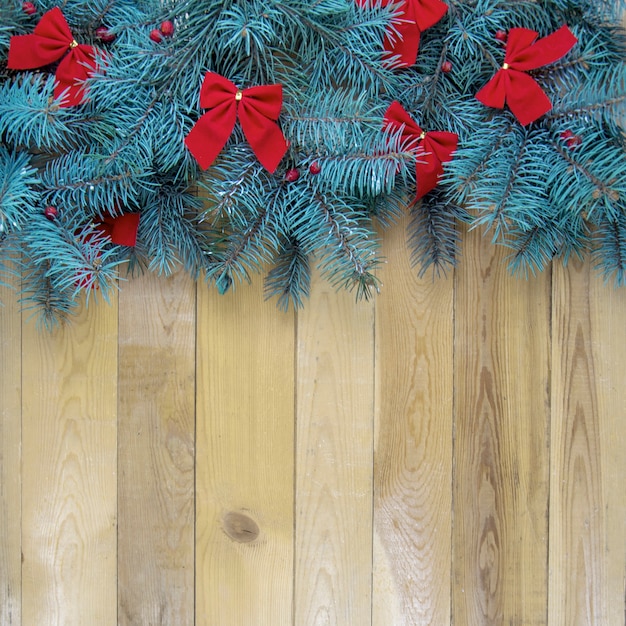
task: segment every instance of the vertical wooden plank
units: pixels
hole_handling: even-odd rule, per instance
[[[624,484],[626,477],[626,390],[624,384],[624,374],[626,370],[626,287],[620,287],[616,289],[610,284],[605,284],[599,273],[593,272],[590,282],[589,297],[593,355],[598,402],[599,434],[599,453],[602,489],[601,502],[605,523],[602,529],[601,557],[605,563],[606,623],[624,626],[626,622],[626,489]],[[602,589],[603,580],[593,580],[594,587]]]
[[[119,418],[118,426],[119,506],[118,536],[119,624],[141,626],[145,624],[186,626],[194,624],[194,491],[195,391],[195,284],[182,272],[168,278],[154,274],[146,274],[125,284],[120,296],[119,335]]]
[[[117,303],[115,295],[113,306],[94,302],[63,328],[58,328],[51,334],[28,322],[23,325],[23,458],[22,470],[23,624],[28,625],[65,626],[92,624],[114,624],[116,620],[116,455],[117,365]]]
[[[624,624],[624,582],[626,578],[625,532],[626,506],[624,483],[626,468],[624,457],[626,402],[623,379],[626,368],[626,294],[614,292],[610,286],[602,287],[600,277],[592,275],[588,264],[572,260],[567,268],[555,267],[554,297],[553,408],[551,449],[552,463],[550,510],[550,624],[569,625],[598,624]]]
[[[298,315],[297,366],[296,533],[295,590],[295,626],[342,626],[349,624],[371,625],[372,524],[374,390],[374,303],[355,303],[354,295],[346,292],[337,293],[321,279],[315,279],[309,303]]]
[[[545,624],[547,613],[547,515],[549,473],[550,273],[526,280],[510,277],[505,264],[505,253],[477,231],[464,232],[463,258],[456,275],[455,332],[455,462],[453,555],[454,560],[453,617],[455,624]]]
[[[452,489],[453,349],[453,276],[433,278],[431,274],[419,280],[416,269],[411,268],[406,243],[406,219],[385,235],[384,253],[389,262],[381,274],[383,289],[376,301],[376,343],[377,419],[375,455],[374,558],[374,626],[444,625],[450,620]]]
[[[280,312],[273,301],[264,302],[262,281],[258,275],[250,286],[237,286],[236,292],[221,296],[200,283],[198,289],[196,522],[196,626],[289,625],[292,619],[293,579],[294,403],[294,315]]]
[[[21,622],[21,418],[21,321],[16,292],[6,287],[0,286],[0,547],[0,624],[8,626],[19,626]]]

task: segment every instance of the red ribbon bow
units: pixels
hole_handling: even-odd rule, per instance
[[[384,48],[388,54],[398,56],[397,66],[404,67],[414,65],[416,61],[419,47],[421,33],[435,24],[444,16],[449,6],[440,0],[404,0],[401,5],[402,17],[394,23],[394,27],[398,34],[393,36],[389,34],[385,37]],[[356,0],[360,7],[364,7],[369,0]],[[382,6],[386,6],[392,2],[397,2],[397,0],[382,0]]]
[[[98,222],[97,228],[100,232],[109,237],[114,244],[134,247],[136,244],[137,233],[140,219],[140,213],[128,213],[117,216],[112,216],[108,215]]]
[[[279,126],[275,122],[279,116],[282,105],[282,86],[278,84],[258,86],[240,90],[229,80],[213,72],[206,72],[200,95],[200,106],[210,110],[199,119],[185,139],[185,143],[201,167],[205,169],[211,165],[226,143],[232,132],[238,116],[243,131],[249,143],[260,162],[267,170],[273,173],[287,150],[288,145]]]
[[[84,81],[92,75],[96,69],[96,55],[94,46],[78,44],[74,39],[60,8],[55,7],[43,15],[32,34],[15,36],[11,37],[7,65],[9,69],[23,70],[41,67],[62,59],[56,71],[57,83],[54,90],[54,98],[60,98],[67,91],[60,107],[76,106],[84,101]]]
[[[385,113],[384,118],[385,127],[394,130],[402,128],[401,140],[410,150],[415,150],[416,156],[416,172],[417,188],[416,199],[420,199],[434,188],[437,184],[440,176],[443,172],[443,163],[451,160],[458,143],[458,136],[454,133],[442,131],[436,131],[424,132],[413,120],[399,102],[393,101]]]
[[[560,29],[549,35],[536,41],[538,32],[523,28],[514,28],[509,31],[505,56],[504,65],[476,95],[477,99],[487,106],[504,109],[505,102],[518,120],[524,126],[534,121],[552,109],[552,104],[537,82],[525,72],[541,67],[562,58],[576,44],[577,39],[565,24]]]

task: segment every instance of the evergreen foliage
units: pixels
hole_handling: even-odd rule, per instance
[[[407,240],[417,271],[444,272],[457,261],[458,239],[456,226],[461,219],[488,231],[495,242],[511,248],[510,268],[523,274],[545,268],[552,259],[591,251],[600,270],[620,284],[626,283],[626,157],[622,121],[626,96],[626,36],[619,24],[620,2],[608,0],[553,0],[506,2],[499,0],[448,0],[448,13],[422,35],[416,64],[405,69],[382,55],[385,33],[393,38],[401,4],[347,0],[224,0],[66,0],[61,8],[77,42],[97,46],[100,70],[89,80],[86,102],[66,108],[53,95],[56,64],[24,72],[6,69],[11,35],[30,34],[43,14],[60,3],[40,0],[33,16],[23,10],[21,1],[7,0],[0,4],[0,272],[22,271],[24,305],[37,311],[47,326],[71,313],[81,292],[107,295],[124,273],[142,267],[168,275],[181,263],[195,278],[204,277],[222,293],[268,267],[265,290],[282,308],[302,306],[309,292],[311,268],[316,264],[331,282],[366,298],[377,290],[380,227],[392,227],[402,210],[412,214]],[[290,146],[275,174],[263,169],[238,125],[215,163],[202,172],[183,140],[204,111],[199,106],[199,90],[206,71],[218,72],[241,88],[277,83],[283,86],[283,105],[279,124]],[[507,110],[486,108],[474,96],[503,64],[505,46],[494,34],[516,27],[531,28],[544,37],[566,23],[579,41],[562,60],[531,72],[553,103],[552,111],[525,127]],[[457,132],[460,144],[436,189],[415,202],[415,153],[396,132],[383,128],[383,114],[393,100],[398,100],[423,129]],[[136,248],[115,245],[96,228],[100,219],[128,212],[141,214]],[[174,34],[153,42],[149,35],[166,19],[174,24]],[[105,27],[115,40],[104,42],[97,28]],[[43,215],[49,205],[58,211],[52,220]],[[297,180],[286,174],[297,169]]]

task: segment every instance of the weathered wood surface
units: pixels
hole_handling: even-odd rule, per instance
[[[522,624],[624,626],[626,562],[626,385],[626,292],[603,284],[586,263],[554,268],[530,281],[511,278],[502,265],[502,256],[476,233],[465,233],[461,265],[446,279],[417,278],[407,261],[401,225],[384,245],[390,264],[382,270],[383,292],[371,303],[357,303],[316,279],[307,309],[296,314],[280,312],[264,299],[260,280],[223,297],[180,276],[172,279],[143,278],[125,283],[120,301],[83,310],[72,326],[47,335],[22,319],[10,298],[0,310],[0,451],[0,623],[14,626],[224,624],[231,626],[366,626]]]
[[[293,612],[294,508],[294,317],[277,312],[272,303],[264,302],[261,280],[238,289],[222,298],[202,284],[198,290],[196,496],[196,622],[199,626],[223,624],[289,624]]]
[[[22,370],[21,339],[21,319],[16,292],[8,287],[0,286],[0,302],[4,303],[4,307],[0,309],[0,623],[9,626],[21,624],[21,452],[22,430],[21,392]]]
[[[370,303],[357,304],[348,293],[337,294],[318,279],[313,286],[310,305],[297,316],[296,417],[297,427],[295,503],[295,623],[304,626],[341,626],[348,623],[368,626],[371,622],[372,512],[374,398],[374,309]]]
[[[118,589],[118,620],[121,625],[166,624],[193,626],[195,610],[194,594],[195,512],[194,502],[195,392],[195,286],[186,275],[181,273],[169,278],[147,275],[133,281],[131,289],[124,289],[120,295],[119,331],[118,452]]]
[[[553,311],[553,367],[550,514],[550,589],[549,618],[551,623],[581,626],[585,624],[624,624],[624,583],[626,579],[626,490],[623,485],[626,475],[626,394],[623,389],[626,370],[626,293],[608,287],[581,262],[572,262],[567,269],[554,268]]]
[[[55,330],[51,333],[41,332],[30,322],[22,328],[22,440],[21,489],[22,512],[22,623],[40,626],[77,626],[115,623],[117,602],[117,389],[117,352],[118,344],[117,301],[112,305],[83,308],[73,325]]]
[[[447,624],[450,616],[452,503],[454,333],[454,282],[452,276],[435,281],[430,274],[420,280],[410,264],[408,251],[404,243],[407,220],[403,220],[386,238],[384,251],[389,263],[381,273],[384,295],[376,301],[376,409],[375,450],[373,604],[374,626],[402,626]]]
[[[455,624],[544,624],[546,619],[547,589],[549,451],[550,413],[550,273],[524,281],[512,278],[506,268],[504,249],[495,247],[475,231],[464,235],[463,262],[456,273],[455,324],[455,426],[453,492],[453,618]]]

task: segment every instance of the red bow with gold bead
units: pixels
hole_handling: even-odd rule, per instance
[[[443,163],[452,160],[452,154],[456,149],[459,139],[457,134],[444,131],[434,131],[424,132],[404,109],[400,103],[394,100],[385,111],[384,123],[386,128],[393,130],[402,129],[401,141],[410,149],[415,151],[416,160],[415,167],[415,177],[417,181],[417,189],[416,200],[420,199],[435,188],[443,171]]]
[[[434,188],[437,184],[440,176],[443,172],[443,163],[451,160],[458,143],[458,136],[454,133],[443,131],[435,131],[425,132],[413,120],[399,102],[393,101],[383,116],[385,127],[392,130],[402,129],[401,140],[409,149],[416,151],[416,172],[417,190],[416,199],[420,199]]]
[[[267,170],[273,173],[288,149],[288,144],[280,128],[276,123],[282,107],[282,86],[278,84],[257,86],[241,90],[233,83],[224,77],[212,72],[206,72],[200,95],[200,106],[209,110],[196,123],[185,139],[185,143],[201,167],[205,169],[211,165],[228,140],[238,118],[245,136],[258,159]]]
[[[393,21],[393,26],[397,34],[392,35],[388,33],[384,42],[384,48],[387,53],[399,57],[396,65],[407,67],[415,64],[419,47],[421,33],[435,24],[444,16],[449,6],[440,0],[404,0],[400,7],[401,15],[399,19]],[[371,0],[356,0],[360,7],[364,6]],[[398,0],[382,0],[382,6],[386,6]]]
[[[487,106],[504,109],[505,102],[520,123],[524,126],[534,121],[552,109],[552,104],[537,82],[526,72],[554,62],[564,56],[576,44],[577,39],[565,24],[559,30],[537,41],[538,32],[524,28],[514,28],[509,31],[505,56],[503,66],[476,95],[477,99]]]
[[[56,71],[57,83],[54,90],[54,98],[64,97],[60,106],[65,107],[76,106],[84,101],[84,81],[92,75],[96,69],[96,55],[94,46],[78,44],[74,38],[60,8],[55,7],[43,15],[32,34],[11,36],[7,65],[9,69],[22,70],[38,68],[62,59]]]

